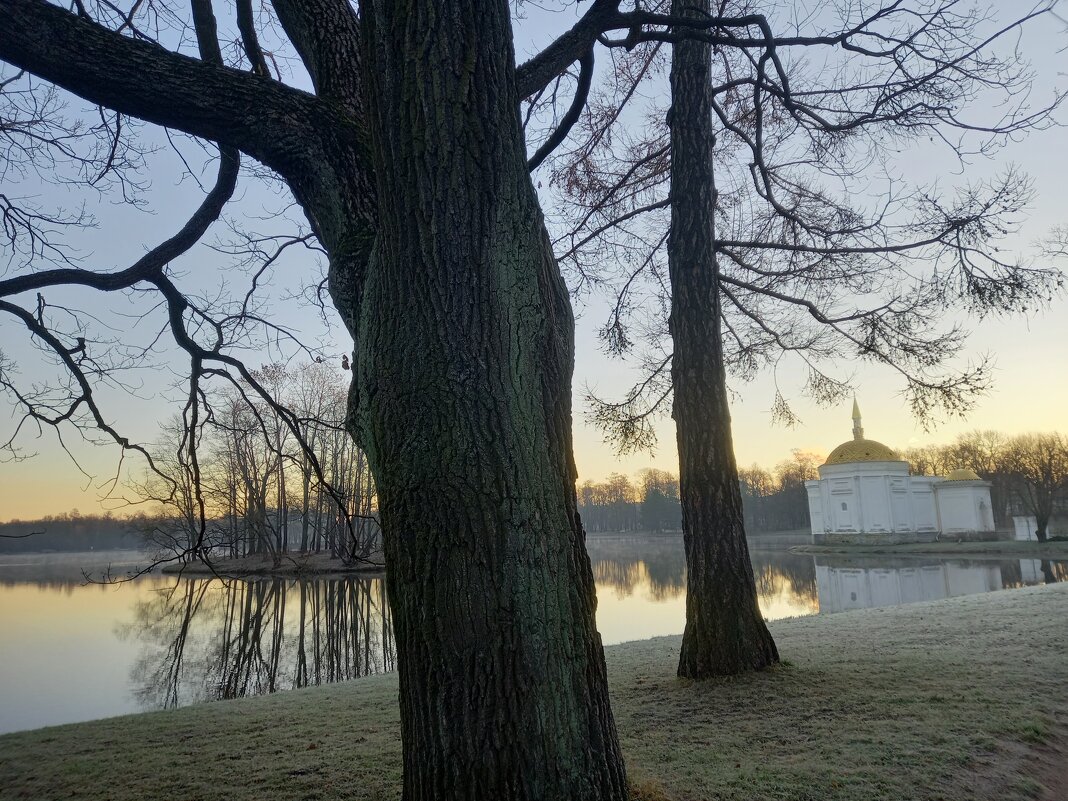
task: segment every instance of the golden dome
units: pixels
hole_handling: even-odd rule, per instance
[[[965,468],[959,468],[953,470],[946,476],[944,480],[949,481],[970,481],[981,480],[980,476],[973,470]]]
[[[858,401],[854,398],[852,414],[854,438],[841,444],[831,452],[824,464],[828,465],[864,462],[902,461],[900,456],[896,452],[879,442],[865,438]]]
[[[824,464],[828,465],[858,462],[891,461],[902,461],[900,456],[887,446],[877,441],[861,438],[857,438],[842,443],[831,452]]]

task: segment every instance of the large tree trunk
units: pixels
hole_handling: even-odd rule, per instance
[[[573,323],[565,286],[555,263],[526,168],[507,0],[363,0],[358,21],[349,2],[274,0],[273,8],[317,87],[314,97],[263,78],[207,65],[101,28],[47,3],[0,0],[1,37],[0,56],[117,111],[236,147],[285,176],[330,257],[330,294],[357,344],[348,422],[368,454],[378,485],[399,666],[405,799],[625,799],[625,776],[608,700],[603,652],[594,622],[594,583],[576,511],[570,413]],[[250,508],[251,536],[262,537],[263,507]]]
[[[427,0],[402,7],[391,2],[366,2],[362,11],[370,147],[378,191],[378,224],[373,248],[358,294],[352,421],[376,477],[387,559],[387,578],[398,650],[405,799],[625,799],[627,783],[609,704],[602,646],[595,625],[594,583],[575,504],[575,470],[571,454],[570,382],[573,365],[572,318],[567,293],[549,246],[527,169],[516,94],[508,3],[503,0],[442,3]]]
[[[753,573],[745,537],[741,494],[732,441],[723,355],[714,226],[715,193],[713,163],[714,132],[710,102],[710,45],[684,40],[674,45],[671,72],[671,227],[668,250],[672,302],[670,325],[674,351],[672,370],[674,393],[673,416],[677,427],[683,528],[687,565],[687,614],[678,672],[682,677],[703,678],[764,668],[778,660],[777,649],[759,610]],[[709,0],[677,0],[672,9],[679,14],[708,15]]]

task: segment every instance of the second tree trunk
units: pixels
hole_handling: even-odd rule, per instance
[[[680,676],[698,679],[764,668],[778,661],[777,649],[759,609],[753,572],[744,532],[742,501],[732,440],[721,329],[721,315],[715,242],[714,130],[711,105],[711,46],[694,40],[675,43],[671,72],[671,229],[668,241],[669,273],[672,299],[670,327],[674,350],[672,369],[675,420],[680,461],[680,487],[687,568],[686,623],[678,672]],[[702,17],[710,13],[709,0],[676,0],[672,13]]]

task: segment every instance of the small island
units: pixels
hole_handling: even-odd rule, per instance
[[[234,558],[223,558],[177,562],[165,565],[160,571],[165,574],[230,577],[256,577],[263,576],[286,577],[323,576],[351,574],[374,574],[384,572],[385,566],[382,551],[374,551],[366,557],[359,557],[349,560],[339,558],[327,551],[317,552],[290,552],[275,554],[255,554]]]

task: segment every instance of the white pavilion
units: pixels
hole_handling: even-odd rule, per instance
[[[956,469],[946,477],[910,475],[909,466],[896,452],[879,442],[865,438],[858,403],[853,401],[853,438],[836,447],[818,469],[820,479],[806,482],[814,543],[888,544],[933,541],[947,537],[959,539],[990,539],[994,527],[989,484],[969,469]]]

